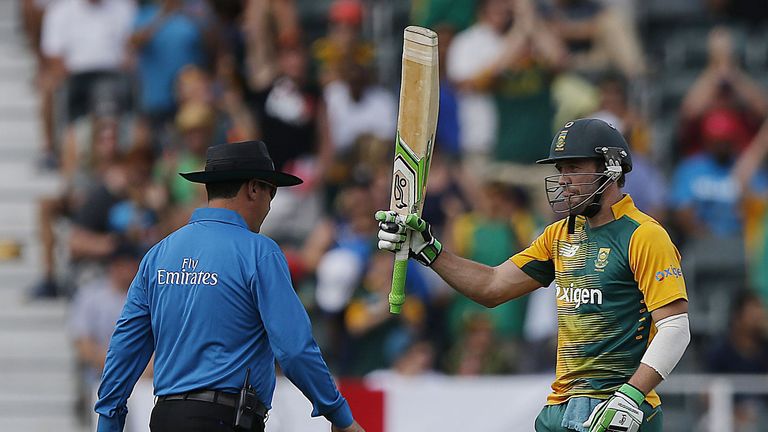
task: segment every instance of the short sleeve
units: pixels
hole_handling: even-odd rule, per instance
[[[653,222],[647,222],[640,225],[633,234],[629,246],[629,260],[631,269],[639,288],[643,295],[648,310],[652,311],[680,299],[688,299],[684,279],[681,268],[681,257],[664,228]]]
[[[555,270],[551,252],[554,241],[555,234],[554,225],[550,225],[545,230],[529,247],[510,258],[521,270],[544,286],[548,286],[555,278]]]

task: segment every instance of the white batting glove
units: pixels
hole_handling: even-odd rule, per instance
[[[379,221],[378,244],[378,249],[394,252],[401,250],[404,246],[407,230],[411,231],[409,247],[410,251],[409,256],[426,266],[431,266],[442,251],[442,244],[432,234],[430,224],[414,214],[410,214],[405,217],[393,211],[377,211],[375,215],[376,220]]]
[[[616,391],[612,397],[602,402],[596,406],[583,426],[589,428],[589,432],[637,432],[642,422],[644,415],[639,407],[645,398],[644,394],[629,383],[623,385]]]

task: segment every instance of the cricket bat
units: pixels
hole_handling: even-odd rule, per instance
[[[390,209],[402,215],[413,213],[421,215],[425,197],[427,180],[436,130],[439,101],[438,46],[437,34],[429,29],[410,25],[404,32],[401,84],[390,206]],[[395,254],[391,291],[389,295],[390,313],[400,314],[405,298],[404,292],[409,251],[407,246]],[[409,244],[410,234],[406,234],[405,246]]]

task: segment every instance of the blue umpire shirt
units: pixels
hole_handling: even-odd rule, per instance
[[[113,334],[107,355],[96,410],[99,415],[98,431],[122,431],[127,411],[127,399],[154,352],[154,387],[156,396],[176,394],[203,389],[238,393],[242,386],[247,368],[251,368],[250,383],[263,403],[270,408],[276,380],[274,363],[276,358],[284,373],[313,403],[312,416],[323,415],[337,427],[348,427],[353,420],[349,406],[336,387],[312,334],[310,321],[292,286],[286,259],[276,243],[267,237],[249,230],[243,218],[234,211],[217,208],[196,209],[189,223],[154,246],[143,259],[128,292],[127,300]]]

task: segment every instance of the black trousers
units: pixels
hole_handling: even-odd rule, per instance
[[[158,401],[152,412],[150,422],[150,431],[155,432],[234,432],[233,424],[235,416],[235,409],[224,405],[207,402],[187,400],[173,400],[169,401]],[[264,432],[264,424],[257,421],[251,431],[254,432]]]

